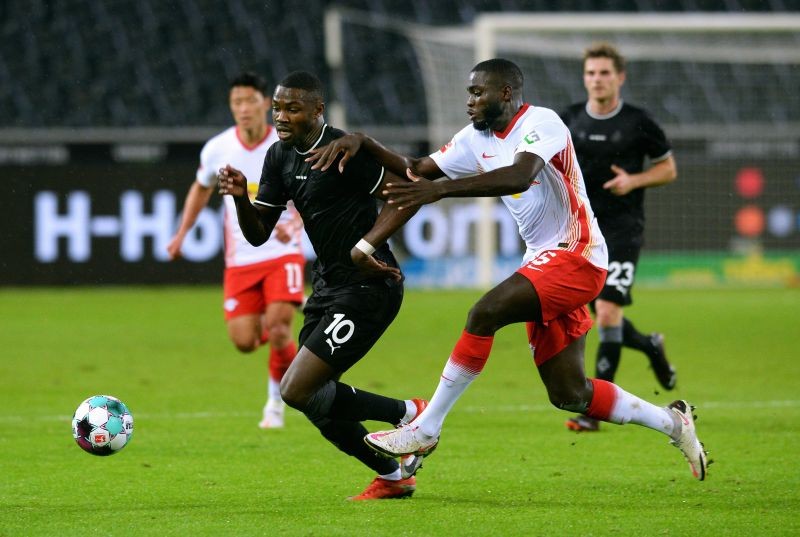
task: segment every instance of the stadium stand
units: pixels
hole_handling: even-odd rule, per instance
[[[335,3],[323,0],[290,1],[236,0],[61,0],[5,0],[0,6],[0,127],[109,127],[222,125],[229,119],[219,79],[227,79],[242,68],[253,68],[265,74],[272,83],[294,68],[318,72],[328,83],[324,57],[323,22],[325,8]],[[352,124],[420,125],[427,121],[421,92],[422,82],[410,42],[393,34],[378,36],[355,29],[345,35],[350,85],[339,90]],[[336,5],[438,26],[464,24],[483,11],[554,11],[565,8],[559,0],[421,0],[349,0]],[[791,11],[798,6],[787,0],[578,0],[569,3],[569,11]],[[696,107],[677,106],[688,101],[680,95],[673,95],[659,103],[649,103],[654,113],[668,122],[697,121],[699,112],[715,120],[731,112],[721,106],[730,88],[715,84],[717,77],[689,68],[676,88],[685,84],[696,98]],[[762,72],[733,65],[725,76],[769,105],[768,116],[775,122],[797,120],[800,111],[782,106],[783,99],[768,100],[769,92],[786,92],[784,66],[775,66]],[[574,73],[549,72],[547,77],[567,95],[575,97]],[[655,81],[663,74],[645,67],[636,76]],[[741,113],[759,109],[750,106]]]

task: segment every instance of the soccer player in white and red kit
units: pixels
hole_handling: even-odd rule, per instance
[[[224,225],[225,263],[223,309],[230,339],[241,353],[250,353],[266,343],[270,345],[269,362],[268,397],[259,426],[263,428],[283,427],[284,421],[284,404],[280,396],[279,383],[297,351],[293,338],[292,324],[297,306],[302,303],[304,294],[304,260],[301,249],[302,220],[293,206],[283,213],[269,240],[261,246],[253,247],[244,237],[238,223],[234,204],[230,197],[225,197]],[[229,103],[235,124],[209,140],[202,149],[195,181],[189,190],[178,230],[168,246],[171,259],[179,258],[184,239],[195,223],[199,213],[206,206],[217,183],[217,171],[230,163],[243,171],[254,180],[247,187],[252,198],[256,196],[261,170],[267,150],[278,138],[274,128],[267,123],[267,113],[271,107],[271,100],[264,79],[250,72],[241,74],[230,82]]]
[[[694,476],[701,480],[705,478],[706,454],[697,438],[690,406],[686,401],[676,401],[666,407],[655,406],[609,382],[584,376],[585,339],[592,322],[586,304],[596,297],[606,280],[607,247],[587,198],[586,190],[567,127],[554,111],[523,102],[523,75],[516,65],[508,60],[494,59],[479,63],[469,74],[467,110],[472,122],[436,153],[418,160],[397,155],[363,134],[340,139],[313,157],[321,169],[331,165],[339,153],[344,153],[338,165],[342,168],[362,144],[389,170],[396,174],[406,171],[413,182],[386,184],[387,202],[407,210],[447,197],[500,196],[514,217],[527,249],[520,269],[485,294],[470,310],[465,328],[449,358],[430,403],[413,422],[393,430],[368,434],[364,440],[375,450],[388,456],[416,455],[415,461],[403,465],[406,475],[415,472],[424,457],[435,449],[446,415],[470,383],[480,374],[488,358],[496,331],[508,324],[526,322],[530,349],[552,404],[562,410],[577,411],[605,422],[639,424],[668,435],[686,456]],[[378,236],[370,232],[371,248],[392,234],[393,228]],[[427,181],[446,176],[454,181]]]

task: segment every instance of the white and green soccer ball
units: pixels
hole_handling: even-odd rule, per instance
[[[133,416],[123,402],[116,398],[108,395],[95,395],[82,402],[74,413],[72,424],[73,436],[80,447],[85,451],[94,455],[103,456],[111,455],[119,451],[129,443],[133,434]]]

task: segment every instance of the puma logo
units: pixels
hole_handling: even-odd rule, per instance
[[[341,347],[341,345],[337,346],[334,346],[330,338],[328,338],[324,341],[330,346],[331,350],[331,354],[333,354],[335,350]]]

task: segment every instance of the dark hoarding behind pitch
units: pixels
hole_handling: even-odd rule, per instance
[[[21,146],[0,148],[0,161],[5,193],[0,199],[5,224],[1,232],[0,284],[9,285],[56,284],[194,283],[221,281],[222,261],[222,232],[219,196],[213,196],[184,245],[185,259],[170,263],[165,249],[176,228],[180,211],[197,167],[200,144],[127,145],[112,144],[80,145]]]

